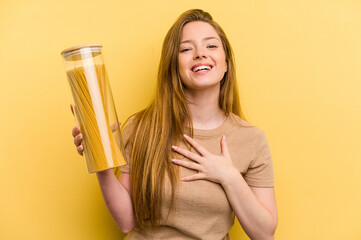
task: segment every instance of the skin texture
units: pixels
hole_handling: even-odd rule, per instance
[[[227,70],[227,65],[223,48],[222,43],[217,33],[212,26],[204,22],[192,22],[184,25],[180,47],[180,51],[178,59],[179,61],[179,69],[181,78],[187,92],[204,90],[210,87],[217,86]],[[192,66],[200,63],[213,66],[211,70],[195,72],[192,71]]]

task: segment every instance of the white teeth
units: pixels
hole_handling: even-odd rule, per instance
[[[203,65],[196,67],[191,70],[194,72],[196,72],[202,70],[210,70],[211,68],[211,67],[206,65]]]

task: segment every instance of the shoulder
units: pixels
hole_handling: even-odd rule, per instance
[[[240,138],[245,139],[243,140],[254,142],[252,141],[258,142],[265,138],[265,132],[261,129],[255,125],[248,122],[237,115],[230,113],[229,120],[231,126],[229,130],[231,132],[234,134],[238,134]]]
[[[128,140],[130,141],[133,141],[135,136],[137,133],[140,127],[144,126],[142,125],[141,125],[143,121],[142,120],[145,110],[142,110],[142,111],[135,113],[128,117],[128,119],[122,125],[121,131],[122,133],[122,137],[125,144]]]
[[[130,139],[135,130],[136,114],[134,114],[129,117],[128,118],[122,126],[121,130],[122,134],[123,141],[125,145],[128,145]]]
[[[129,116],[122,126],[122,131],[123,133],[128,131],[130,129],[134,122],[135,116],[135,114],[134,114],[130,116]]]
[[[258,127],[240,118],[239,116],[233,115],[231,120],[233,121],[232,126],[229,130],[228,133],[232,142],[228,142],[233,162],[238,170],[241,172],[248,185],[254,187],[274,187],[274,178],[272,157],[267,138],[264,131]]]

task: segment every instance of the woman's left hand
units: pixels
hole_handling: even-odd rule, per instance
[[[216,155],[211,153],[189,136],[184,135],[185,139],[191,144],[200,155],[189,151],[180,147],[172,146],[172,149],[178,153],[193,161],[186,161],[178,159],[172,159],[172,162],[181,166],[198,171],[198,173],[183,178],[180,180],[187,181],[202,180],[207,180],[215,182],[222,184],[226,179],[229,174],[233,174],[236,172],[239,174],[237,169],[233,165],[227,145],[225,135],[221,139],[221,155]]]

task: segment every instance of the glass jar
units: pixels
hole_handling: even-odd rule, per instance
[[[122,152],[124,153],[124,148],[115,107],[109,82],[106,72],[101,50],[103,45],[97,44],[87,44],[66,49],[61,52],[68,80],[71,90],[75,106],[74,106],[77,122],[80,127],[83,138],[82,144],[84,147],[84,152],[89,173],[102,171],[108,169],[118,167],[126,163],[125,162]]]

